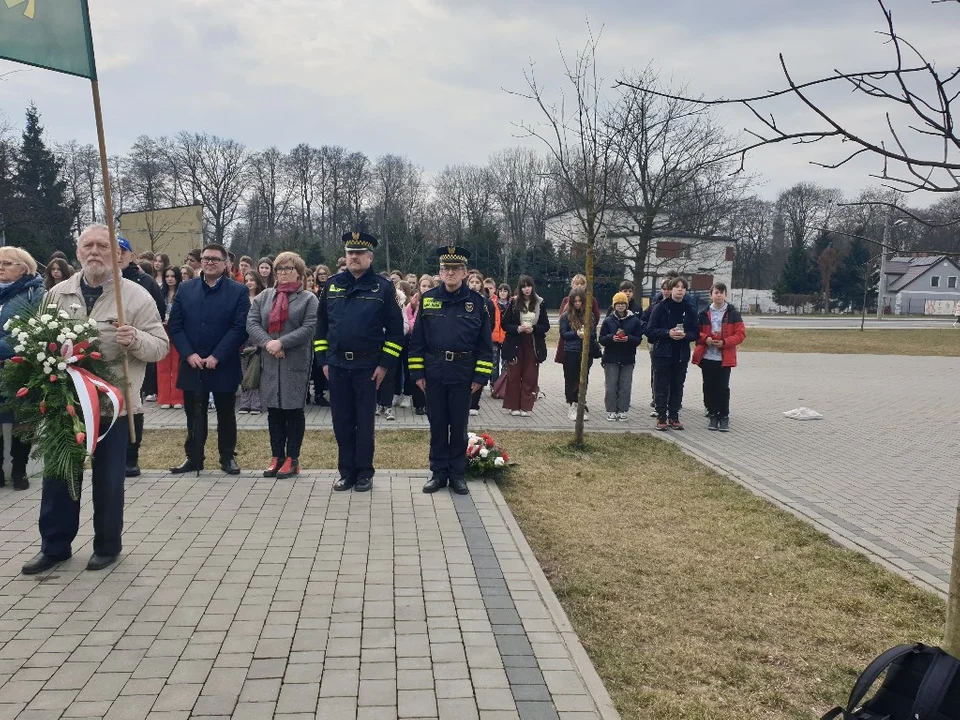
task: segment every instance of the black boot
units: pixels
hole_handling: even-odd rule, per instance
[[[204,468],[203,461],[196,463],[189,457],[184,460],[182,464],[178,466],[169,468],[172,474],[183,474],[191,472],[201,472]]]
[[[449,478],[449,484],[451,492],[460,495],[465,495],[469,494],[469,490],[465,478],[459,477],[458,478]]]
[[[439,490],[447,486],[447,479],[443,476],[434,474],[428,482],[423,487],[423,492],[428,494],[437,492]]]
[[[142,413],[134,414],[134,423],[135,429],[134,442],[128,445],[126,449],[126,464],[125,477],[137,477],[141,475],[139,464],[139,449],[142,441],[144,422],[144,416]]]

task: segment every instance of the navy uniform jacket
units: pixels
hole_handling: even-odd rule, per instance
[[[348,369],[365,369],[380,366],[389,369],[395,367],[401,353],[403,338],[403,317],[395,288],[391,281],[368,269],[360,278],[356,278],[348,271],[339,272],[327,281],[319,303],[314,348],[320,366],[331,365]],[[344,352],[359,353],[352,361],[341,356]]]
[[[247,287],[230,279],[225,273],[213,287],[208,286],[202,277],[183,282],[178,289],[171,310],[168,332],[181,357],[176,387],[188,391],[217,392],[236,392],[241,380],[240,348],[247,339],[246,322],[251,303]],[[187,357],[194,353],[202,357],[214,356],[218,362],[216,369],[197,370],[188,366]]]
[[[423,293],[411,338],[408,364],[412,379],[426,378],[428,382],[450,384],[475,382],[483,384],[489,381],[493,367],[492,360],[493,356],[491,322],[486,299],[469,289],[465,283],[454,293],[449,293],[443,285]],[[471,353],[471,357],[450,362],[444,359],[443,352]]]

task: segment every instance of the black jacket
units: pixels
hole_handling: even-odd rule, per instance
[[[690,343],[699,340],[699,322],[696,310],[686,301],[678,303],[667,297],[653,308],[645,332],[652,346],[652,359],[671,360],[680,363],[687,363],[690,358]],[[678,324],[682,324],[685,335],[682,340],[674,340],[669,337],[669,331]]]
[[[166,317],[166,301],[164,294],[159,285],[153,277],[143,272],[137,263],[131,263],[121,271],[122,277],[137,283],[147,291],[155,301],[161,320]]]
[[[609,315],[604,321],[599,332],[599,341],[604,349],[602,360],[602,365],[635,365],[637,348],[642,341],[645,328],[639,315],[629,313],[622,319],[615,314]],[[627,341],[614,341],[614,336],[621,329],[627,336]]]
[[[520,313],[514,298],[510,304],[507,310],[501,317],[501,323],[506,335],[501,351],[501,358],[508,363],[518,356],[518,349],[521,336],[519,331],[520,319]],[[537,363],[543,363],[547,357],[547,351],[545,337],[550,327],[549,320],[543,299],[538,296],[539,313],[538,318],[533,327],[533,337],[536,359]]]

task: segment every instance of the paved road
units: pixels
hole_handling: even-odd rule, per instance
[[[150,472],[128,484],[122,561],[104,573],[83,570],[91,545],[90,503],[85,502],[74,558],[40,577],[24,578],[17,571],[36,546],[38,490],[0,493],[0,718],[48,720],[61,717],[127,720],[195,718],[371,720],[385,718],[433,718],[453,720],[611,720],[619,718],[496,487],[474,481],[470,497],[421,493],[425,473],[381,473],[371,494],[332,493],[333,473],[312,472],[288,482],[209,474],[197,479]]]
[[[813,329],[820,330],[843,329],[860,329],[861,318],[857,316],[838,316],[828,317],[806,316],[744,315],[744,320],[747,327],[756,327],[786,329]],[[875,314],[866,318],[864,325],[865,329],[874,330],[943,329],[947,331],[954,330],[960,337],[960,331],[952,327],[954,321],[953,317],[906,318],[886,317],[882,320],[877,320]]]
[[[780,503],[834,536],[908,575],[913,580],[941,592],[946,591],[959,483],[960,447],[956,436],[960,421],[960,375],[956,358],[798,354],[740,353],[741,366],[733,371],[733,433],[723,434],[707,431],[700,410],[700,374],[694,366],[688,374],[685,431],[662,433],[760,493]],[[574,424],[566,418],[560,366],[550,361],[541,367],[541,397],[531,418],[513,417],[503,411],[499,402],[484,396],[480,417],[470,418],[473,429],[498,432],[509,445],[509,429],[569,430]],[[634,374],[634,411],[628,423],[611,423],[604,420],[601,369],[594,366],[587,401],[593,412],[589,431],[651,432],[653,422],[647,413],[649,368],[647,352],[640,352]],[[169,410],[149,414],[147,427],[183,427],[182,411]],[[398,422],[377,421],[380,428],[427,427],[426,420],[405,409],[397,409]],[[823,421],[801,422],[785,419],[782,412],[803,405],[825,414]],[[312,408],[308,416],[309,427],[330,427],[329,410]],[[267,424],[264,416],[241,416],[241,427],[262,428]]]

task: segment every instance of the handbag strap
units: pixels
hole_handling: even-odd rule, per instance
[[[857,680],[851,692],[845,712],[845,716],[852,713],[858,707],[868,691],[880,676],[891,664],[904,657],[913,653],[919,654],[933,650],[920,643],[915,644],[904,644],[889,649],[877,657],[861,674]]]
[[[935,654],[920,684],[915,701],[908,717],[912,720],[929,720],[941,706],[947,691],[951,684],[960,666],[960,661],[938,648],[932,648]]]

